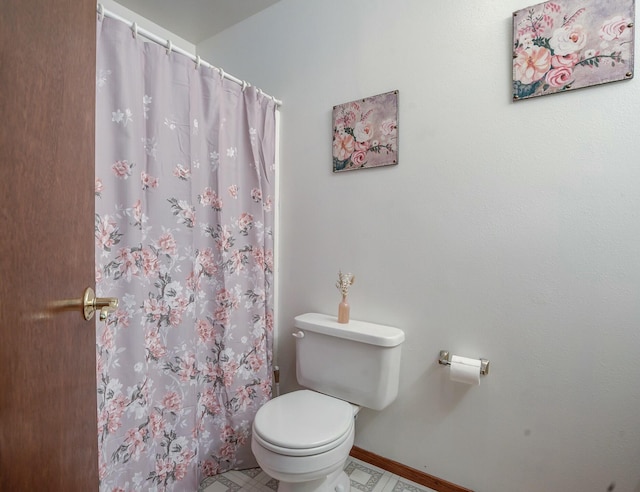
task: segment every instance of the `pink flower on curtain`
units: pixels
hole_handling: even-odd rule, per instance
[[[140,458],[141,453],[145,450],[145,443],[148,438],[148,432],[147,428],[137,429],[139,428],[133,428],[128,430],[125,434],[125,441],[124,441],[127,446],[127,452],[131,455],[132,459],[136,460]]]
[[[215,309],[214,315],[215,319],[219,324],[224,325],[228,324],[229,322],[229,313],[226,307],[219,307]]]
[[[251,191],[251,197],[253,201],[258,202],[262,201],[262,193],[261,189],[255,188],[254,187]]]
[[[253,217],[250,213],[243,212],[238,219],[238,226],[240,234],[246,236],[249,234],[249,230],[254,226]]]
[[[258,371],[261,369],[265,362],[264,357],[260,356],[257,352],[254,352],[249,355],[247,359],[247,363],[250,368],[254,371]]]
[[[145,277],[155,277],[160,267],[158,258],[156,254],[149,248],[143,248],[141,252],[137,255],[140,259],[141,264],[143,273]]]
[[[149,422],[151,430],[152,436],[156,438],[163,436],[167,425],[163,415],[155,411],[150,414],[149,418]]]
[[[178,373],[180,380],[184,382],[188,381],[196,376],[198,372],[196,368],[196,359],[194,354],[186,354],[180,361],[179,369]]]
[[[145,172],[141,172],[141,176],[142,188],[144,190],[146,190],[150,188],[156,188],[160,185],[158,179],[150,175]]]
[[[228,252],[235,243],[235,239],[231,233],[229,227],[225,225],[226,226],[217,226],[217,230],[211,235],[215,240],[216,248],[221,252]]]
[[[158,249],[162,251],[162,253],[166,254],[170,256],[177,254],[177,246],[174,238],[171,233],[166,233],[159,237],[158,242]]]
[[[199,337],[201,342],[206,343],[214,341],[216,336],[216,330],[212,323],[207,320],[203,320],[201,319],[197,321],[197,328]]]
[[[165,409],[171,412],[176,413],[181,409],[182,404],[181,399],[177,392],[172,391],[172,392],[167,393],[164,397],[162,402]]]
[[[200,251],[197,257],[197,261],[201,268],[203,273],[207,276],[213,276],[217,273],[218,267],[217,263],[214,257],[214,254],[211,248],[207,248],[201,251]]]
[[[132,167],[136,164],[130,163],[126,160],[117,160],[112,166],[113,173],[119,178],[127,179],[132,173]]]
[[[157,361],[163,358],[167,353],[166,347],[162,343],[158,331],[152,330],[145,335],[145,347],[151,359]]]
[[[239,306],[239,299],[236,293],[223,288],[217,293],[216,298],[216,302],[221,306],[231,309],[237,309]]]
[[[96,215],[95,235],[96,239],[96,244],[99,249],[109,252],[112,247],[118,244],[122,235],[118,229],[116,221],[107,215],[102,217]]]
[[[205,477],[212,476],[218,474],[220,469],[218,464],[216,461],[212,460],[207,460],[203,463],[202,468],[202,472]]]
[[[214,209],[218,211],[222,209],[223,203],[220,197],[211,188],[207,187],[203,191],[201,195],[198,195],[198,198],[201,205],[205,206],[209,206]]]
[[[149,321],[157,321],[167,314],[169,309],[163,300],[155,298],[152,298],[144,300],[143,305],[144,313],[146,314]]]
[[[191,171],[180,164],[177,164],[173,172],[173,175],[178,178],[182,180],[188,180],[191,176]]]
[[[95,179],[95,190],[94,192],[96,197],[101,197],[101,194],[104,188],[103,183],[101,179]]]

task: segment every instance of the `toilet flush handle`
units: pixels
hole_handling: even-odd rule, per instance
[[[296,332],[292,333],[292,337],[293,335],[296,338],[300,338],[298,339],[304,338],[305,335],[303,331],[299,330]]]

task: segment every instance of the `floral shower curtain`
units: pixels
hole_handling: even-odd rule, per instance
[[[275,103],[251,87],[245,88],[161,46],[138,39],[124,23],[106,17],[98,20],[96,139],[96,282],[98,295],[118,297],[121,305],[104,321],[97,321],[98,424],[101,490],[156,490],[195,491],[203,476],[256,465],[250,451],[251,424],[258,408],[270,398],[272,384],[274,175],[275,171]]]

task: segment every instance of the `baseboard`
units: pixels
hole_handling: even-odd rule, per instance
[[[355,446],[351,450],[350,455],[355,458],[368,463],[384,470],[440,492],[473,492],[472,490],[462,487],[407,466],[395,461],[383,457]]]

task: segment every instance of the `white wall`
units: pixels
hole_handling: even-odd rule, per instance
[[[104,8],[120,16],[130,22],[136,22],[139,27],[143,28],[164,39],[170,40],[176,46],[183,49],[189,53],[195,53],[196,46],[183,38],[157,24],[118,3],[113,0],[98,0],[103,4]]]
[[[527,6],[520,0],[431,1],[417,0],[284,0],[197,47],[202,57],[282,99],[280,256],[279,353],[283,390],[294,389],[292,322],[294,315],[310,311],[336,313],[340,296],[334,286],[339,267],[358,276],[350,296],[353,318],[398,326],[406,332],[399,398],[383,412],[363,411],[358,420],[356,445],[479,492],[604,491],[615,481],[615,491],[640,492],[640,137],[640,81],[633,80],[515,103],[511,102],[511,12]],[[333,105],[395,89],[400,91],[399,166],[336,174],[331,173],[331,111]],[[478,388],[452,383],[436,361],[440,349],[491,359],[491,373]]]

